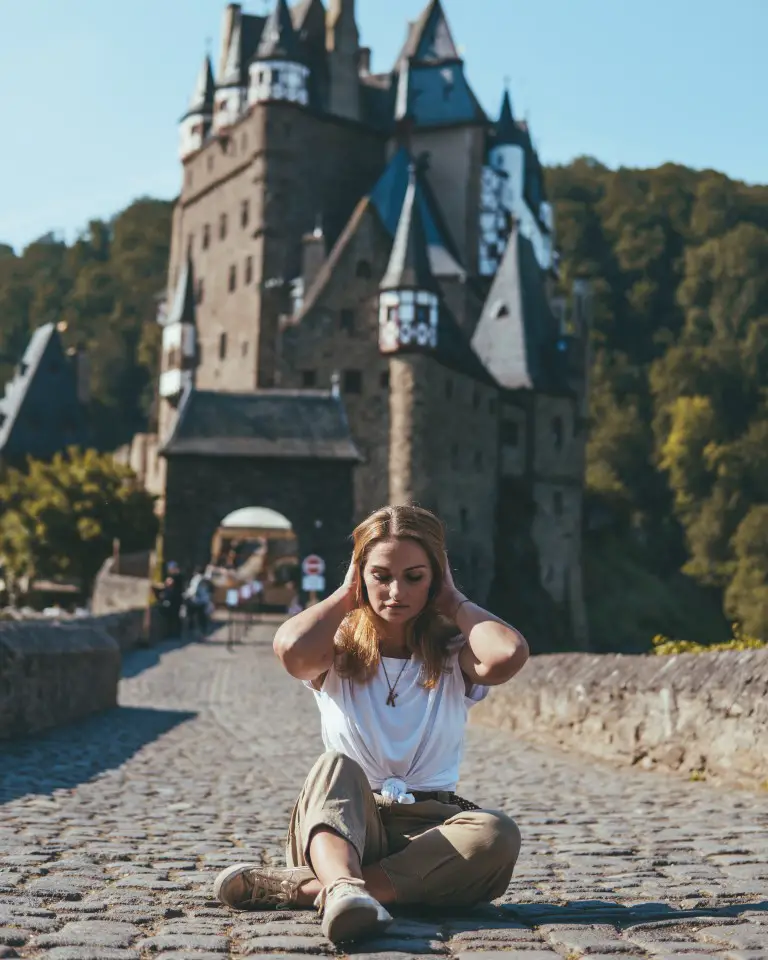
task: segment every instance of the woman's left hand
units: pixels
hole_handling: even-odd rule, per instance
[[[439,613],[451,619],[455,615],[457,606],[465,597],[457,588],[453,579],[449,561],[446,554],[445,561],[445,572],[443,578],[442,588],[436,599],[436,607]]]

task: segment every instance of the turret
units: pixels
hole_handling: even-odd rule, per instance
[[[431,268],[421,206],[422,201],[416,165],[412,161],[409,171],[409,182],[403,203],[387,270],[380,285],[379,346],[382,353],[390,354],[413,349],[436,349],[438,345],[438,287]]]
[[[210,58],[206,56],[202,65],[188,110],[181,120],[180,125],[180,156],[182,160],[202,147],[210,131],[213,113],[214,91],[214,81]]]
[[[328,56],[329,83],[328,110],[331,114],[359,121],[361,112],[360,101],[360,83],[359,79],[361,55],[358,30],[355,17],[355,0],[330,0],[326,16],[326,45]]]
[[[309,68],[301,62],[299,42],[293,26],[290,12],[285,0],[278,0],[265,25],[260,43],[249,69],[250,77],[248,96],[248,104],[277,100],[289,101],[303,105],[308,104],[308,92],[307,88]]]
[[[196,334],[194,272],[191,257],[188,255],[180,274],[170,311],[162,319],[163,326],[162,337],[162,363],[159,388],[160,397],[175,405],[187,388],[193,385],[196,362]]]
[[[509,91],[505,89],[499,118],[497,122],[492,146],[489,157],[492,168],[504,175],[504,185],[502,193],[502,200],[507,210],[515,216],[523,200],[525,181],[525,160],[528,135],[516,122],[513,115]]]

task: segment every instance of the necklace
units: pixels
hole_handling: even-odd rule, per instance
[[[383,658],[381,658],[382,667],[384,671],[387,684],[389,689],[389,693],[385,704],[392,707],[396,706],[396,700],[399,695],[395,692],[398,683],[405,669],[410,660],[405,660],[393,685],[390,681]]]

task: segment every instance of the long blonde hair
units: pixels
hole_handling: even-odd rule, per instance
[[[421,683],[427,689],[435,688],[446,669],[449,641],[456,636],[456,629],[449,620],[438,613],[435,602],[442,588],[445,571],[445,532],[442,522],[431,512],[421,507],[393,505],[376,510],[353,531],[353,562],[357,570],[356,589],[357,609],[344,620],[336,636],[336,669],[340,676],[366,682],[375,674],[380,658],[377,625],[378,619],[371,606],[363,579],[363,570],[371,550],[376,543],[390,539],[409,539],[421,546],[427,555],[432,574],[427,604],[416,618],[407,626],[406,643],[413,656],[422,663]]]

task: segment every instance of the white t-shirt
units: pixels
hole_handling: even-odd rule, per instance
[[[434,689],[427,690],[419,683],[421,662],[383,657],[375,674],[367,684],[341,678],[332,666],[318,691],[307,680],[304,684],[313,690],[321,715],[323,741],[326,749],[338,751],[355,760],[363,769],[373,790],[380,790],[385,781],[394,777],[404,781],[410,791],[454,791],[458,783],[468,709],[487,695],[489,687],[474,684],[467,696],[465,680],[458,661],[461,644],[455,647],[447,664],[448,669]],[[393,686],[402,667],[403,671],[396,683],[396,707],[387,705],[389,690],[385,670]]]

